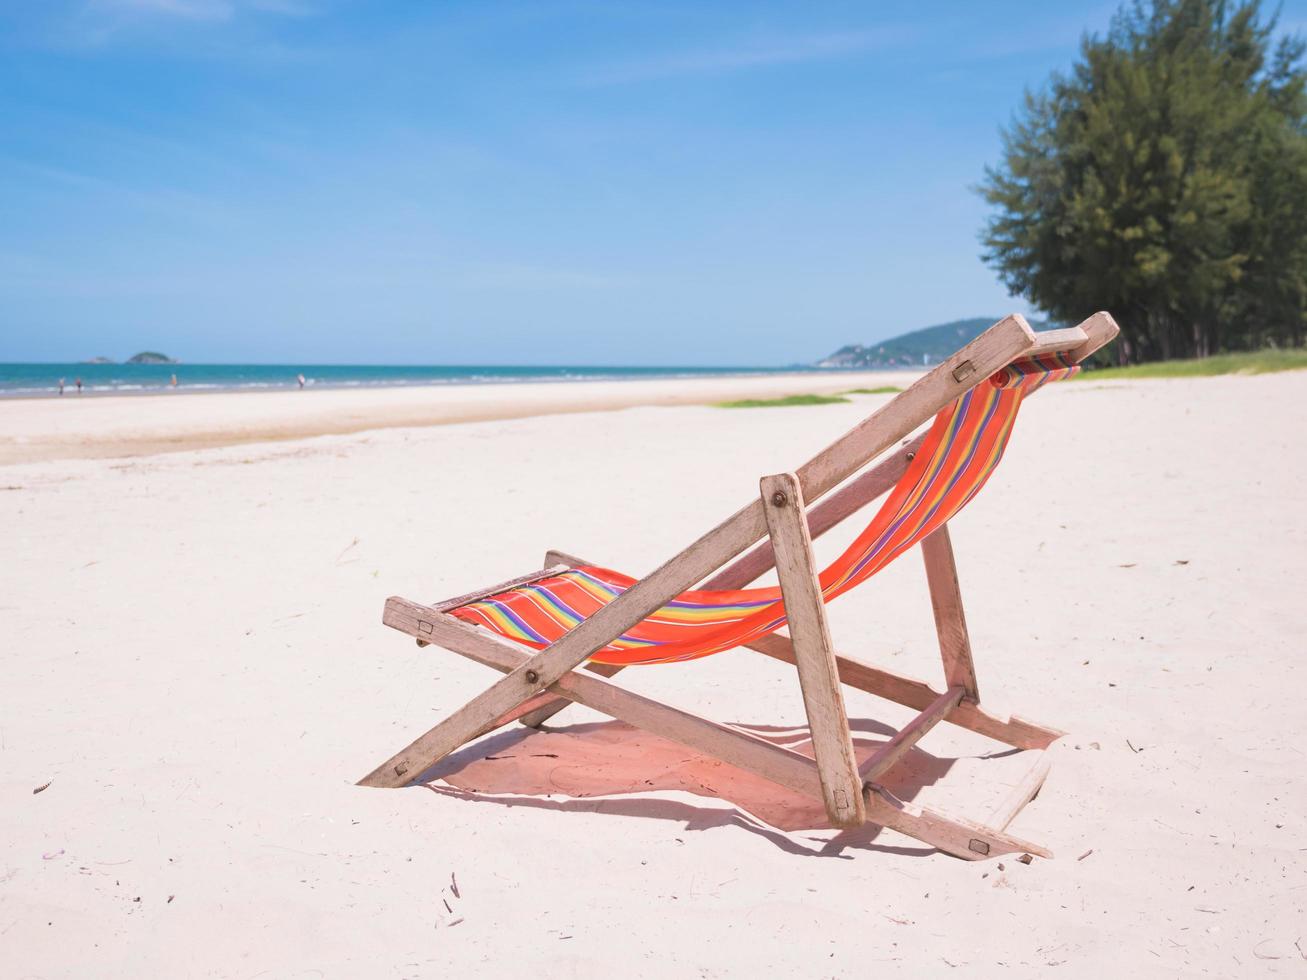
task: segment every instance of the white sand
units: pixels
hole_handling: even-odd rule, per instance
[[[553,545],[635,573],[645,571],[755,494],[758,474],[792,467],[885,398],[798,409],[657,408],[380,431],[117,460],[53,460],[0,467],[0,638],[0,977],[801,976],[1093,976],[1303,976],[1307,970],[1307,675],[1303,553],[1307,553],[1307,464],[1302,375],[1055,386],[1028,405],[1004,466],[953,529],[985,703],[1067,729],[1047,785],[1012,830],[1053,847],[1055,861],[965,863],[887,831],[836,835],[799,809],[777,811],[765,788],[571,708],[567,734],[499,734],[462,752],[441,784],[398,791],[356,789],[352,781],[493,680],[493,672],[380,627],[387,594],[433,599],[527,570]],[[804,718],[793,669],[738,650],[696,664],[627,672],[624,683],[721,720],[793,730]],[[841,649],[935,681],[939,667],[920,562],[909,557],[831,608]],[[906,795],[982,819],[1022,767],[998,745],[941,725],[925,739],[897,784]],[[860,738],[873,743],[910,712],[852,691]],[[49,421],[67,402],[21,405],[30,432],[77,443],[79,431]],[[117,399],[122,431],[146,431],[161,399]],[[510,801],[452,787],[537,794]]]
[[[909,371],[778,374],[604,382],[503,383],[267,392],[190,393],[183,390],[145,396],[76,396],[34,399],[0,399],[0,464],[52,459],[118,457],[390,428],[586,412],[649,405],[701,405],[746,398],[772,398],[796,394],[826,394],[885,386],[907,387],[919,374]]]

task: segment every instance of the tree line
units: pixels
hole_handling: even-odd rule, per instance
[[[1123,329],[1114,357],[1122,363],[1212,354],[1221,351],[1302,345],[1307,321],[1307,72],[1303,70],[1304,41],[1298,36],[1275,38],[1275,17],[1263,17],[1257,1],[1234,5],[1216,0],[1139,0],[1117,12],[1106,35],[1084,37],[1076,64],[1027,96],[1003,136],[1003,161],[987,170],[979,191],[995,209],[982,232],[983,256],[1009,288],[1058,320],[1075,322],[1097,309],[1111,309]]]

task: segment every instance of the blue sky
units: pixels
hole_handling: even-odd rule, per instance
[[[811,361],[839,346],[959,317],[1027,310],[979,260],[977,236],[986,208],[971,189],[999,152],[998,134],[1024,91],[1073,60],[1081,31],[1103,31],[1116,4],[982,3],[375,3],[307,0],[0,0],[0,360],[67,360],[156,349],[191,362],[400,363],[775,364]],[[1307,0],[1292,0],[1281,17],[1290,28],[1307,22]]]

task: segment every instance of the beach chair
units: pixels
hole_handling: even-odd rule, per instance
[[[404,787],[467,742],[517,719],[534,727],[573,701],[821,801],[833,826],[847,829],[868,822],[892,828],[955,856],[973,859],[1023,852],[1050,857],[1049,850],[1006,833],[1008,825],[1039,790],[1049,769],[1044,749],[1064,733],[1018,717],[1002,718],[982,708],[947,523],[979,490],[999,461],[1023,399],[1043,385],[1075,373],[1081,361],[1114,338],[1119,329],[1108,313],[1098,313],[1075,327],[1035,333],[1018,314],[1001,320],[793,472],[762,476],[759,497],[642,579],[634,579],[553,550],[540,570],[430,606],[394,596],[386,601],[382,622],[426,644],[437,644],[507,675],[359,781],[371,787]],[[686,661],[741,646],[795,666],[809,725],[813,757],[632,692],[606,680],[628,665]],[[864,581],[917,544],[922,550],[945,677],[943,690],[835,652],[823,604]],[[899,799],[881,784],[884,775],[942,720],[1038,755],[1037,763],[985,823],[952,816]],[[917,709],[920,713],[859,765],[842,696],[841,683]],[[818,575],[810,541],[888,491],[887,499],[851,546]],[[780,587],[744,588],[774,567]],[[888,456],[859,476],[854,474],[891,449]],[[934,417],[928,431],[903,441]]]

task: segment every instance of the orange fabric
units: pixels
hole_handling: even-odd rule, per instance
[[[1024,395],[1048,381],[1074,373],[1076,367],[1046,358],[1013,365],[966,393],[937,416],[912,463],[862,533],[818,578],[826,602],[861,583],[950,519],[980,490],[1000,460]],[[670,662],[700,658],[753,640],[779,629],[787,621],[779,588],[772,587],[725,591],[688,590],[591,657],[596,662],[626,665]],[[535,648],[547,646],[633,585],[636,579],[608,569],[583,566],[452,610],[450,614]]]

